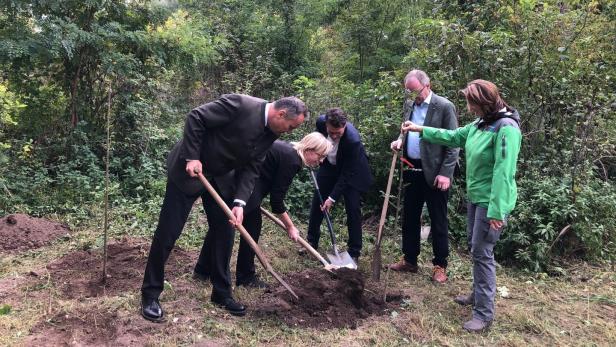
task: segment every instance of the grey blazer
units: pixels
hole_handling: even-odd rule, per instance
[[[459,149],[430,143],[422,140],[420,146],[421,159],[424,176],[429,186],[433,186],[436,175],[446,176],[451,180],[453,175],[454,169],[458,159]],[[433,92],[425,120],[423,125],[431,127],[447,129],[457,129],[458,124],[454,105],[447,99],[438,95]],[[403,154],[405,158],[409,159],[406,149],[407,134],[404,139],[403,148]],[[412,106],[409,114],[405,116],[405,120],[410,120],[413,110]]]

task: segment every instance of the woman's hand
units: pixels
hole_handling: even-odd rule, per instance
[[[295,226],[291,226],[288,230],[287,228],[288,236],[289,238],[294,241],[297,242],[299,237],[299,231]]]
[[[499,230],[503,225],[504,224],[502,220],[498,220],[490,219],[489,224],[490,222],[490,228],[495,230]]]
[[[410,121],[406,121],[402,124],[401,129],[403,132],[407,132],[408,131],[421,133],[423,130],[423,126],[418,125]]]

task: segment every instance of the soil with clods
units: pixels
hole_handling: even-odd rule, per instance
[[[55,240],[70,233],[69,226],[45,219],[32,217],[24,214],[11,214],[0,219],[0,253],[18,253],[33,249],[39,248],[49,244]]]
[[[69,299],[95,297],[105,295],[110,296],[121,295],[128,292],[139,292],[150,244],[136,239],[125,238],[108,245],[107,256],[107,276],[103,284],[103,255],[100,249],[72,252],[46,266],[50,277],[63,298]],[[175,246],[165,267],[167,275],[173,277],[191,272],[197,257],[196,252],[189,252]]]
[[[365,281],[361,272],[345,268],[341,268],[330,273],[322,269],[311,269],[296,273],[288,274],[284,278],[299,298],[295,298],[281,285],[265,293],[254,308],[254,314],[258,316],[275,316],[290,326],[307,327],[320,329],[343,328],[356,328],[360,321],[373,315],[381,315],[389,313],[393,308],[398,306],[404,297],[401,292],[382,294],[380,289]]]

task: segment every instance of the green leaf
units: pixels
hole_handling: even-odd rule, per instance
[[[0,315],[8,315],[11,311],[11,306],[7,304],[3,304],[5,305],[0,306]]]

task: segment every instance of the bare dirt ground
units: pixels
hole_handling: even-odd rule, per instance
[[[0,218],[3,246],[0,250],[0,345],[49,346],[110,346],[177,345],[212,346],[239,345],[293,346],[334,345],[355,346],[374,345],[500,345],[517,346],[540,345],[616,345],[616,274],[606,269],[579,264],[570,269],[566,277],[552,279],[545,274],[525,274],[502,268],[498,268],[498,287],[508,289],[508,296],[499,291],[496,302],[497,322],[487,334],[468,334],[459,327],[470,315],[470,309],[452,303],[451,298],[468,290],[470,282],[470,259],[453,251],[449,269],[450,282],[438,287],[430,282],[430,246],[425,244],[419,275],[382,272],[380,283],[369,280],[369,257],[360,258],[360,271],[341,270],[333,273],[325,272],[315,260],[299,257],[283,234],[265,230],[260,243],[275,268],[300,296],[294,299],[259,267],[258,273],[271,284],[271,290],[235,288],[234,296],[249,307],[247,317],[234,317],[210,302],[211,286],[192,279],[192,271],[203,235],[203,229],[188,227],[167,263],[165,289],[160,299],[166,314],[166,322],[158,324],[147,321],[139,315],[140,296],[139,292],[150,243],[149,239],[126,236],[115,238],[108,245],[108,277],[102,282],[102,247],[95,227],[72,232],[70,237],[62,237],[69,232],[68,227],[46,220],[15,214],[16,224]],[[392,250],[399,250],[395,240],[391,235],[384,243],[384,264],[399,257]]]
[[[48,244],[60,237],[70,233],[68,226],[40,218],[36,218],[23,214],[12,214],[0,219],[0,253],[9,253],[22,252],[27,250],[39,248]]]
[[[31,324],[28,335],[21,343],[27,345],[45,346],[66,345],[135,345],[149,340],[163,329],[168,338],[179,338],[201,324],[202,318],[207,312],[203,307],[209,296],[194,294],[204,291],[204,284],[191,279],[192,268],[199,254],[195,251],[186,251],[176,246],[166,266],[169,286],[162,298],[168,319],[165,323],[157,324],[146,321],[134,310],[128,311],[123,308],[122,298],[130,295],[137,299],[149,248],[149,241],[126,237],[108,244],[107,263],[107,278],[103,281],[103,254],[101,249],[76,250],[65,254],[40,268],[31,269],[26,275],[3,279],[0,283],[0,304],[8,305],[15,311],[30,309],[35,301],[37,310],[45,314]],[[321,329],[356,328],[359,321],[373,315],[383,315],[398,305],[402,297],[401,292],[390,294],[388,302],[368,289],[361,272],[343,269],[331,273],[319,268],[286,274],[287,281],[299,292],[300,300],[293,298],[281,286],[262,293],[255,302],[246,303],[251,307],[250,319],[268,319],[275,317],[286,325]],[[27,249],[17,245],[44,245],[43,240],[51,240],[69,229],[44,220],[16,214],[17,223],[4,228],[10,231],[12,251]],[[224,342],[206,339],[197,343],[218,345]],[[37,242],[28,242],[28,238],[35,234]],[[30,232],[17,232],[24,229]]]
[[[254,306],[255,316],[272,315],[291,326],[308,327],[319,329],[346,328],[356,328],[359,321],[373,315],[383,315],[398,307],[403,296],[401,292],[391,293],[385,297],[381,295],[377,295],[374,288],[369,289],[365,286],[373,287],[373,283],[366,283],[361,272],[343,268],[330,273],[321,269],[309,269],[301,272],[288,275],[288,282],[300,299],[294,298],[285,288],[280,285],[273,290],[265,293]]]

